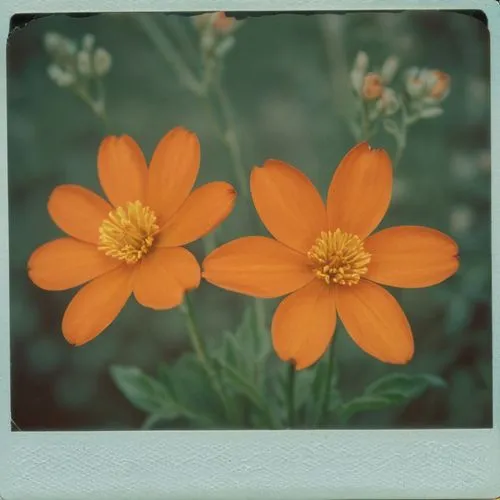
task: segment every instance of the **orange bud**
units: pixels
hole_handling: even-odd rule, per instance
[[[376,73],[368,73],[364,78],[362,92],[363,97],[367,100],[373,100],[381,97],[384,88],[381,76]]]
[[[450,86],[451,78],[448,74],[438,70],[432,70],[432,74],[435,82],[432,86],[429,91],[429,96],[436,99],[442,99],[446,95],[448,91]]]
[[[226,33],[231,31],[234,27],[236,23],[236,19],[232,17],[227,16],[224,12],[219,12],[215,17],[213,23],[214,28],[221,33]]]

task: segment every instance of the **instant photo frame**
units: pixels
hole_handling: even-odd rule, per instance
[[[0,245],[0,298],[2,334],[0,340],[0,498],[6,500],[119,499],[123,498],[231,500],[246,499],[314,500],[349,499],[486,499],[500,496],[500,397],[498,393],[500,374],[499,310],[497,300],[500,275],[500,145],[496,138],[500,138],[500,4],[495,0],[278,0],[272,3],[260,0],[125,0],[118,1],[40,0],[14,0],[1,3],[0,12],[3,40],[7,44],[11,17],[16,14],[124,12],[204,12],[208,11],[313,12],[429,10],[482,11],[487,18],[491,47],[491,100],[493,324],[493,367],[494,389],[493,428],[477,430],[331,430],[235,431],[15,432],[11,429],[9,310],[9,280],[6,73],[6,50],[2,51],[1,103],[0,107],[2,155],[0,183],[1,192],[0,229],[3,235]]]

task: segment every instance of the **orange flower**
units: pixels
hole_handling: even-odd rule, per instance
[[[451,78],[448,74],[443,72],[439,70],[432,70],[431,74],[434,81],[432,86],[429,90],[429,96],[439,100],[444,98],[447,94],[450,86]]]
[[[73,185],[62,185],[55,188],[48,201],[48,211],[55,224],[69,236],[43,244],[31,256],[28,263],[28,276],[38,286],[46,290],[66,290],[91,281],[78,291],[66,309],[62,322],[62,331],[67,341],[76,345],[82,345],[96,337],[116,318],[132,293],[141,305],[154,309],[169,309],[181,304],[185,291],[198,287],[200,279],[200,267],[194,256],[182,246],[202,237],[222,222],[233,209],[236,194],[232,186],[224,182],[211,182],[192,191],[199,170],[200,156],[199,142],[195,134],[179,127],[166,134],[155,149],[149,168],[141,149],[130,136],[104,138],[98,153],[98,174],[101,186],[110,203],[84,187]]]
[[[367,100],[373,100],[381,97],[384,89],[382,78],[379,74],[375,73],[368,73],[364,78],[362,90],[363,97]]]
[[[337,313],[351,337],[364,351],[384,362],[398,364],[408,363],[414,352],[413,336],[407,318],[395,298],[379,284],[407,288],[427,287],[442,282],[458,270],[458,248],[454,241],[439,231],[425,227],[402,226],[385,229],[371,235],[383,218],[389,206],[392,187],[392,165],[385,151],[370,148],[367,143],[361,143],[349,151],[336,170],[329,188],[326,208],[312,182],[299,170],[281,161],[269,160],[261,167],[254,168],[251,175],[251,192],[256,209],[261,219],[274,238],[256,236],[237,239],[214,250],[203,262],[203,277],[209,282],[225,289],[261,298],[273,298],[289,294],[278,306],[272,322],[273,347],[281,360],[294,362],[298,370],[314,364],[326,350],[335,330]]]

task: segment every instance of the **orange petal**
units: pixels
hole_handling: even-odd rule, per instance
[[[94,245],[86,243],[70,238],[62,238],[44,244],[35,250],[28,261],[28,274],[33,283],[45,290],[63,290],[75,287],[99,276],[117,267],[121,264],[119,260],[108,257]]]
[[[223,245],[215,250],[207,256],[203,263],[203,276],[208,282],[225,289],[252,296],[267,298],[278,297],[294,291],[310,282],[314,277],[309,265],[307,257],[270,238],[256,236],[239,238]]]
[[[327,206],[330,229],[340,228],[342,231],[356,235],[363,239],[375,229],[383,218],[390,203],[392,187],[392,167],[390,158],[384,150],[378,149],[371,149],[367,143],[360,143],[349,151],[344,157],[335,172],[329,188]]]
[[[251,190],[253,201],[260,218],[268,230],[277,240],[298,251],[306,253],[311,247],[321,232],[327,228],[326,211],[322,200],[317,190],[308,178],[299,170],[283,162],[275,160],[267,160],[262,167],[255,167],[251,174]]]
[[[141,305],[154,309],[168,309],[178,306],[182,301],[186,290],[198,287],[200,280],[200,267],[194,256],[187,249],[180,248],[157,248],[142,261],[134,280],[134,294],[136,299]]]
[[[131,294],[133,277],[135,266],[124,265],[95,279],[83,287],[74,297],[68,306],[63,317],[62,324],[63,335],[69,343],[76,345],[82,345],[93,339],[109,326],[123,308]]]
[[[334,300],[333,288],[328,286],[322,281],[316,279],[309,284],[285,298],[278,307],[274,315],[272,323],[272,333],[273,345],[278,357],[284,361],[295,361],[296,369],[300,370],[308,367],[315,363],[326,351],[334,333],[336,322],[336,312]]]
[[[383,288],[376,284],[363,280],[358,284],[351,286],[336,286],[335,299],[339,316],[349,334],[359,347],[372,356],[384,362],[394,364],[407,364],[413,356],[414,350],[414,344],[411,329],[405,314],[394,297]]]
[[[459,251],[456,242],[443,233],[431,228],[415,226],[400,226],[383,230],[369,237],[365,242],[365,249],[372,255],[365,278],[385,285],[406,288],[417,288],[431,286],[439,283],[450,277],[458,270],[459,264],[458,255]]]
[[[200,146],[196,135],[181,127],[177,127],[164,136],[155,149],[149,171],[147,203],[155,212],[163,224],[176,212],[189,195],[197,177],[200,161]]]
[[[232,186],[225,182],[211,182],[193,191],[185,202],[161,231],[156,244],[161,247],[182,246],[202,237],[218,226],[231,212],[234,206],[236,198],[236,192]]]
[[[69,235],[75,238],[89,243],[98,244],[99,238],[99,228],[104,219],[108,217],[108,215],[112,208],[108,203],[95,193],[87,189],[77,185],[62,185],[55,188],[50,195],[48,203],[48,210],[50,215],[57,226]]]
[[[125,135],[120,137],[110,136],[104,139],[100,146],[98,154],[98,174],[101,185],[107,197],[115,207],[122,206],[129,202],[139,201],[144,202],[145,198],[148,172],[145,158],[141,149],[131,137]]]

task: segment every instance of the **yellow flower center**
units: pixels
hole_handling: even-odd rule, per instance
[[[358,236],[344,232],[337,228],[335,231],[322,232],[320,236],[316,241],[307,254],[313,266],[314,272],[317,277],[324,280],[327,284],[352,285],[357,284],[360,280],[361,276],[367,272],[367,266],[372,256],[364,250],[363,242]]]
[[[118,259],[124,261],[128,264],[133,264],[138,262],[152,247],[155,235],[158,231],[159,227],[156,223],[156,216],[153,210],[146,206],[143,206],[140,201],[128,202],[124,207],[120,206],[113,211],[109,213],[108,218],[103,221],[99,229],[99,245],[98,249],[102,251],[107,255]]]

